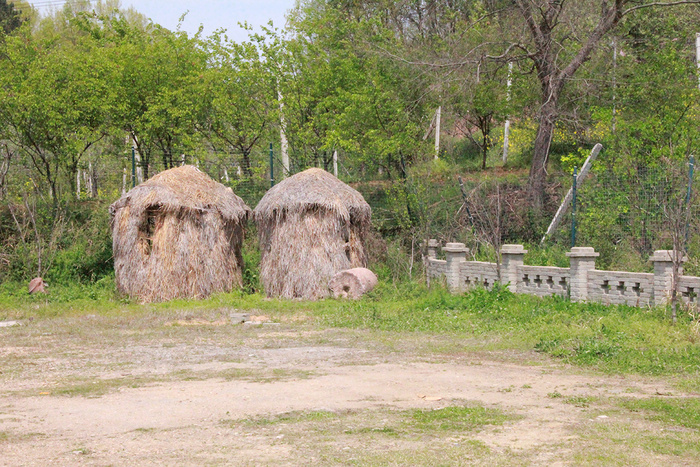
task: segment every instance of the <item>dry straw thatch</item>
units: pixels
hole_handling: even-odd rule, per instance
[[[364,240],[370,229],[371,209],[361,194],[324,170],[312,168],[284,180],[268,191],[254,210],[261,251],[260,276],[267,295],[272,297],[318,299],[329,295],[328,283],[332,276],[339,271],[356,267],[366,267],[367,257],[364,246]]]
[[[241,246],[247,221],[251,214],[249,207],[230,189],[212,179],[193,166],[183,166],[162,172],[131,190],[111,205],[114,262],[117,287],[119,291],[143,302],[164,301],[176,298],[202,298],[214,293],[227,291],[242,285],[242,263]]]

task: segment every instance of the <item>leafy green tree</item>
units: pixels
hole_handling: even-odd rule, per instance
[[[36,170],[46,182],[56,204],[60,196],[59,176],[64,173],[73,188],[80,160],[89,148],[104,137],[111,104],[109,79],[112,74],[110,64],[83,41],[63,42],[56,36],[39,39],[23,36],[10,38],[7,45],[8,63],[13,64],[0,78],[6,94],[2,102],[2,120],[9,130],[9,137],[28,156]]]
[[[23,21],[20,11],[16,10],[13,2],[7,3],[7,0],[0,0],[0,33],[9,34],[16,29],[20,27]]]
[[[604,37],[618,26],[623,19],[646,8],[687,4],[700,4],[698,1],[669,2],[636,2],[629,0],[590,2],[565,2],[558,0],[514,0],[512,4],[519,19],[527,32],[524,36],[511,39],[503,55],[510,55],[510,59],[532,61],[540,86],[540,104],[537,113],[538,128],[535,140],[529,178],[529,192],[534,207],[541,207],[543,202],[547,163],[555,126],[561,107],[560,99],[565,88],[600,45]]]
[[[86,25],[95,41],[99,43],[103,52],[116,71],[110,86],[114,89],[114,110],[111,123],[130,137],[138,150],[146,179],[151,168],[159,156],[164,170],[180,164],[180,156],[192,153],[201,145],[197,137],[196,120],[202,100],[198,93],[201,89],[207,57],[197,37],[190,38],[183,32],[173,32],[154,24],[144,26],[138,17],[117,14],[110,16],[102,16]]]
[[[289,133],[301,137],[297,147],[306,145],[304,152],[327,163],[334,149],[341,149],[352,156],[355,162],[370,169],[379,167],[404,177],[406,166],[420,154],[425,152],[425,146],[420,139],[422,121],[424,117],[425,93],[428,84],[422,75],[375,48],[370,43],[392,34],[384,25],[390,20],[381,15],[375,18],[364,9],[343,2],[315,1],[301,6],[291,20],[295,34],[287,49],[292,58],[282,62],[296,66],[284,72],[286,90],[285,109],[292,107],[290,125],[295,131]]]
[[[206,105],[200,105],[201,114],[197,120],[198,127],[214,147],[229,153],[240,155],[243,172],[248,176],[252,175],[251,164],[251,155],[254,149],[259,146],[261,139],[269,133],[276,122],[277,113],[276,109],[277,99],[274,93],[276,86],[272,75],[262,59],[260,45],[253,41],[237,43],[228,40],[219,32],[211,36],[205,45],[210,65],[204,73],[204,80],[200,96],[206,101]]]
[[[466,81],[458,82],[458,89],[451,90],[452,110],[456,115],[460,128],[471,142],[480,149],[482,158],[482,169],[486,169],[487,155],[493,144],[491,132],[495,124],[503,120],[508,112],[508,100],[506,96],[506,86],[495,79],[486,79],[477,83]]]

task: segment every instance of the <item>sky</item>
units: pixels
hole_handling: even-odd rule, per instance
[[[276,27],[282,28],[285,24],[285,14],[295,5],[295,0],[235,0],[231,1],[221,0],[120,0],[123,7],[132,7],[157,23],[171,30],[175,30],[179,19],[185,12],[189,11],[182,24],[182,29],[191,35],[196,33],[200,25],[204,26],[204,36],[208,35],[218,28],[224,28],[228,30],[228,37],[236,41],[241,41],[247,39],[247,33],[239,28],[238,23],[246,21],[259,31],[259,26],[266,25],[271,19]],[[43,12],[48,7],[58,8],[63,4],[63,0],[29,0],[32,4]]]

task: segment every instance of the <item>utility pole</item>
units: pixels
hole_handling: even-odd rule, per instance
[[[507,163],[509,144],[509,138],[510,122],[509,118],[506,118],[504,129],[504,137],[503,154],[502,161],[504,165]],[[509,69],[508,73],[507,86],[507,102],[509,103],[511,99],[512,71],[513,67],[513,63],[509,61]]]
[[[334,176],[338,177],[338,154],[337,150],[334,150],[333,155],[333,164]]]

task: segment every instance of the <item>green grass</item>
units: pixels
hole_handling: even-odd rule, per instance
[[[573,465],[596,465],[627,466],[631,465],[646,466],[669,465],[697,465],[697,460],[700,455],[700,445],[697,441],[697,431],[685,429],[662,429],[657,425],[648,426],[642,425],[637,421],[631,422],[611,421],[606,423],[592,423],[579,432],[580,438],[574,445],[571,458]]]
[[[666,425],[673,426],[680,426],[695,430],[700,430],[700,399],[696,398],[651,398],[647,399],[633,399],[622,401],[620,405],[625,408],[637,412],[641,412],[648,420],[660,422]]]
[[[491,291],[480,289],[461,295],[452,295],[441,289],[427,290],[417,285],[416,291],[388,300],[380,294],[358,302],[340,302],[337,306],[320,308],[314,313],[324,325],[341,327],[374,329],[388,331],[439,333],[457,333],[490,342],[499,341],[502,348],[533,349],[571,364],[598,369],[610,373],[631,373],[655,375],[683,375],[700,376],[700,336],[690,317],[684,315],[675,326],[665,310],[594,304],[578,304],[558,297],[544,298],[513,294],[501,287]]]
[[[139,376],[134,376],[114,378],[65,378],[59,386],[42,389],[38,392],[44,392],[48,395],[70,397],[99,397],[123,388],[138,388],[152,384],[175,381],[203,381],[214,378],[220,378],[226,381],[240,380],[261,383],[269,383],[310,378],[314,372],[304,370],[275,368],[267,370],[231,368],[217,371],[204,371],[182,370],[161,374],[146,374]],[[12,394],[19,395],[36,395],[36,390],[28,391],[24,390]]]
[[[375,290],[360,301],[323,300],[316,302],[270,300],[259,294],[234,293],[217,295],[203,301],[175,300],[166,303],[142,305],[114,298],[113,283],[106,281],[92,286],[58,287],[45,297],[29,296],[16,292],[11,284],[4,284],[0,290],[0,319],[35,319],[92,314],[110,317],[146,317],[150,315],[198,313],[219,310],[222,317],[233,311],[267,315],[273,320],[293,321],[323,328],[345,328],[377,331],[393,335],[404,333],[420,333],[431,336],[457,336],[471,343],[473,349],[535,351],[566,363],[612,373],[655,375],[674,375],[685,390],[697,393],[700,388],[700,328],[689,314],[681,313],[677,325],[672,324],[668,310],[575,303],[559,297],[542,298],[513,294],[501,286],[491,291],[479,289],[464,294],[454,295],[439,287],[428,289],[422,284],[414,282],[393,283],[382,281]]]
[[[515,462],[505,453],[494,453],[484,442],[473,439],[475,433],[491,429],[497,430],[504,424],[520,418],[505,412],[472,404],[463,405],[458,401],[453,401],[456,405],[435,409],[420,409],[398,410],[379,408],[334,411],[326,410],[298,411],[246,419],[222,419],[219,423],[223,429],[234,429],[246,436],[263,436],[274,437],[276,444],[287,444],[291,450],[290,459],[308,459],[313,456],[315,465],[462,465],[466,462],[493,465],[527,465],[521,462]]]
[[[486,408],[479,406],[454,406],[437,409],[426,409],[414,410],[409,412],[412,426],[416,429],[427,432],[446,431],[474,431],[484,426],[491,425],[502,425],[507,421],[512,421],[515,417],[506,414],[499,410]]]

